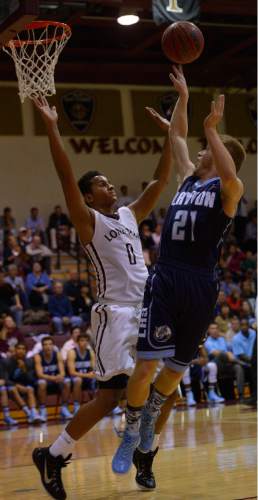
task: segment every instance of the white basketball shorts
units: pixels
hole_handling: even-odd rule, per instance
[[[124,374],[131,375],[134,368],[134,360],[138,335],[141,312],[141,305],[136,307],[129,305],[105,305],[97,303],[93,306],[91,316],[91,325],[93,344],[96,356],[96,374],[98,380],[105,381],[117,375]]]

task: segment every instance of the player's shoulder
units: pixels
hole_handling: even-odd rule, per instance
[[[137,224],[137,222],[135,214],[133,209],[128,206],[123,206],[118,209],[118,213],[120,218],[123,219],[127,219],[125,220],[130,221]]]

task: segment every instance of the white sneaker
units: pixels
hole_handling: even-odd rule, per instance
[[[210,390],[208,393],[208,401],[214,403],[224,403],[224,398],[217,395],[214,390]]]
[[[112,414],[113,416],[117,415],[121,415],[123,412],[123,411],[118,405],[117,407],[113,409]]]
[[[187,402],[187,406],[189,407],[193,406],[197,406],[195,405],[197,404],[194,398],[193,393],[194,392],[190,391],[186,393]]]

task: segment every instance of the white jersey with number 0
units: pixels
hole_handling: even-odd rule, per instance
[[[148,274],[144,261],[137,222],[131,210],[126,207],[121,207],[114,216],[107,216],[95,211],[95,230],[93,238],[90,244],[83,246],[93,264],[96,271],[98,300],[103,303],[133,304],[142,303],[145,284]]]

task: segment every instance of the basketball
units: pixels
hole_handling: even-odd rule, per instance
[[[185,64],[190,63],[197,59],[203,51],[204,45],[204,38],[200,29],[193,23],[185,21],[186,22],[177,22],[170,25],[165,31],[162,38],[162,48],[165,55],[172,61],[179,64]]]

